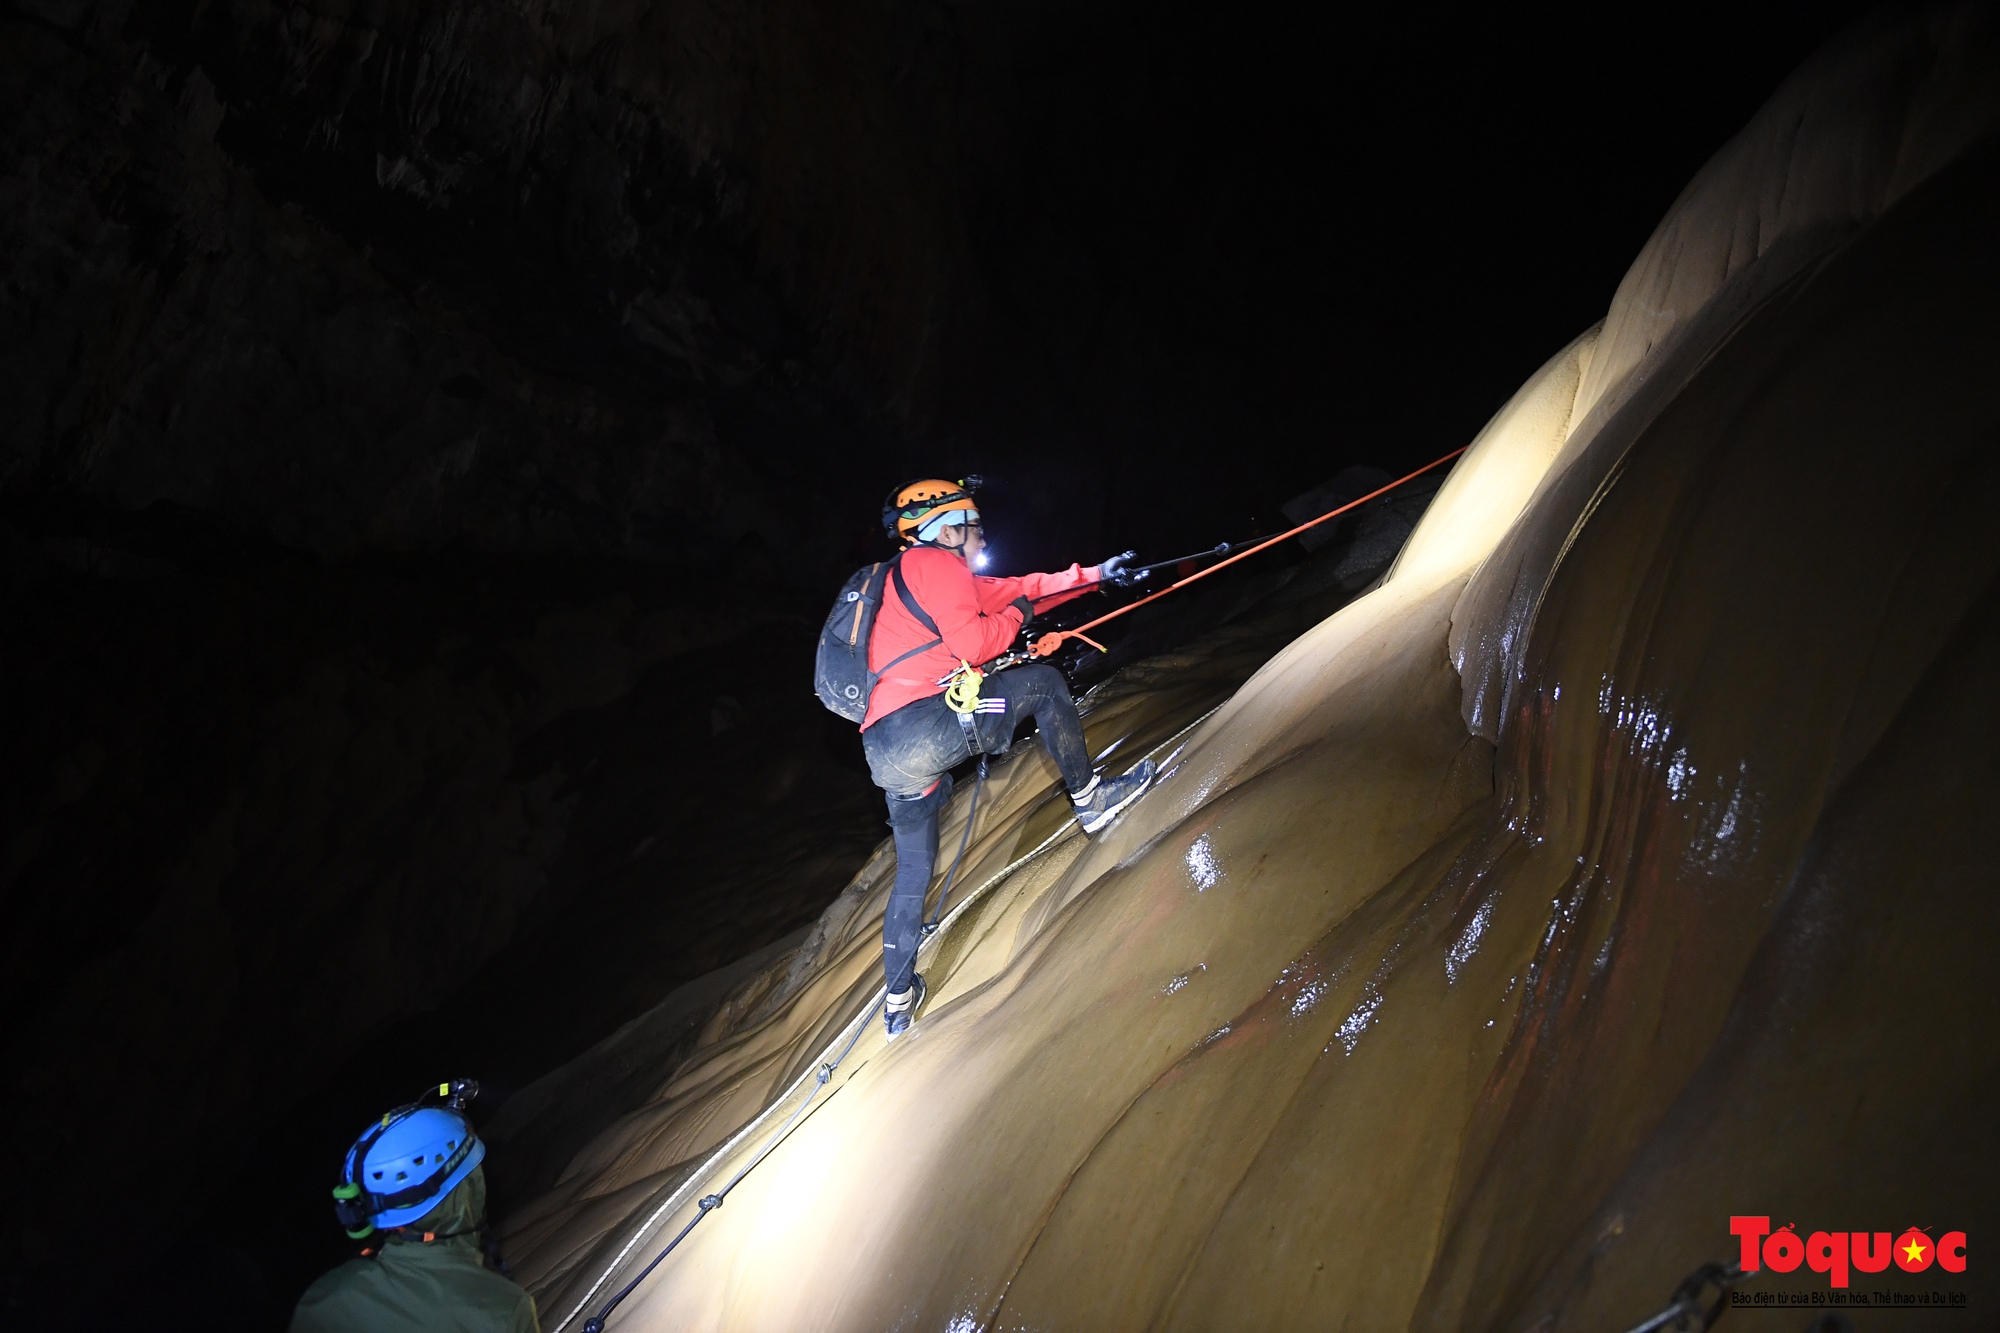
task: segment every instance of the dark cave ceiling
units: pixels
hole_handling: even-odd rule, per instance
[[[1670,8],[1625,28],[1583,11],[1433,15],[1311,6],[808,4],[77,4],[17,12],[7,91],[15,181],[8,374],[19,386],[0,459],[0,490],[11,496],[73,492],[122,512],[165,501],[317,554],[387,548],[588,551],[679,565],[719,563],[781,513],[818,579],[847,559],[885,485],[909,472],[983,470],[1008,552],[1024,565],[1091,557],[1098,543],[1184,545],[1239,526],[1351,461],[1412,462],[1461,443],[1546,351],[1588,323],[1678,187],[1844,11]]]

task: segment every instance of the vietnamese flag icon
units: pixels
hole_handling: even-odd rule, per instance
[[[1897,1240],[1894,1247],[1895,1262],[1903,1270],[1909,1272],[1922,1272],[1931,1266],[1934,1255],[1934,1249],[1929,1237],[1912,1226]]]

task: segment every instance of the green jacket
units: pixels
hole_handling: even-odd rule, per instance
[[[372,1256],[352,1259],[319,1278],[302,1296],[292,1318],[290,1333],[539,1333],[533,1297],[512,1281],[486,1268],[475,1230],[485,1211],[485,1185],[482,1168],[476,1169],[421,1220],[382,1235],[382,1243]],[[440,1238],[427,1243],[421,1239],[427,1230]]]

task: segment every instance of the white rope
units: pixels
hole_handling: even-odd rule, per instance
[[[867,1007],[851,1020],[783,1094],[715,1151],[666,1200],[656,1207],[552,1333],[562,1333],[590,1304],[662,1218],[677,1208],[697,1185],[711,1174],[715,1167],[761,1127],[811,1079],[841,1042],[874,1017],[886,997],[886,988],[878,989]],[[941,945],[949,927],[993,888],[1048,851],[1080,832],[1081,826],[1071,819],[1035,848],[992,875],[941,919],[935,932],[920,943],[918,962]],[[1225,706],[1220,703],[1142,756],[1148,758],[1185,737]]]

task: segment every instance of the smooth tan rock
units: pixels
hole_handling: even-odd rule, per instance
[[[1989,1229],[1996,1209],[1994,994],[1984,967],[2000,874],[1988,837],[2000,663],[1992,626],[2000,537],[1988,519],[2000,428],[2000,150],[1966,135],[1891,172],[1874,220],[1713,320],[1699,309],[1618,374],[1626,312],[1556,355],[1479,436],[1382,586],[1300,637],[1205,718],[1199,692],[1119,685],[1098,697],[1092,746],[1162,759],[1159,786],[1102,836],[1065,838],[1052,773],[1031,753],[1003,763],[974,843],[973,897],[925,956],[935,993],[910,1036],[887,1048],[869,1011],[884,867],[784,1009],[715,1037],[654,1102],[591,1148],[516,1246],[550,1328],[573,1327],[764,1144],[854,1016],[860,1036],[815,1108],[618,1313],[619,1327],[641,1329],[1604,1329],[1636,1325],[1698,1264],[1733,1256],[1730,1214],[1765,1211],[1813,1227]],[[1880,51],[1867,45],[1821,60],[1775,102],[1851,94]],[[1482,620],[1481,580],[1525,578],[1547,556],[1524,618]],[[1638,373],[1648,377],[1591,430],[1602,469],[1583,489],[1577,425]],[[1769,182],[1748,166],[1676,226],[1743,216],[1728,191]],[[1834,162],[1858,123],[1839,115],[1785,161]],[[1892,50],[1911,34],[1977,35],[1968,11],[1877,35]],[[1976,1268],[1949,1281],[1981,1309],[1994,1285]],[[1497,671],[1506,707],[1465,704]],[[1825,1291],[1804,1268],[1765,1287]]]

